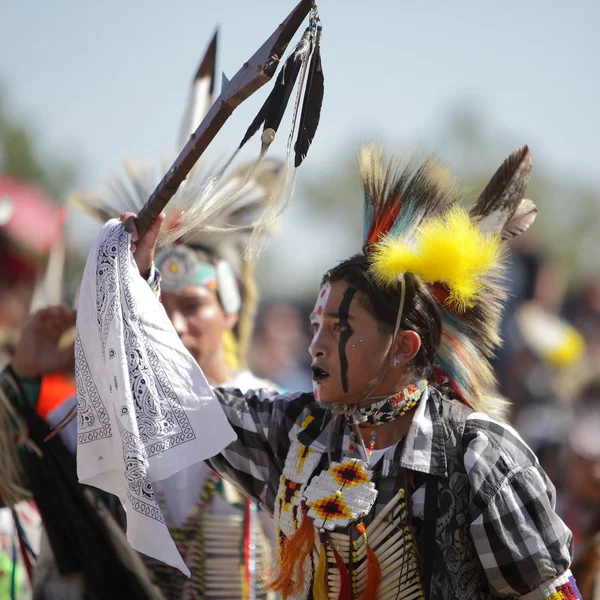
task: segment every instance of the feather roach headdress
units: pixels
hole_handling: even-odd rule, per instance
[[[439,302],[443,323],[441,344],[435,358],[436,377],[451,386],[463,400],[477,410],[493,412],[502,408],[503,401],[491,397],[495,381],[489,360],[500,341],[498,327],[505,290],[502,285],[502,257],[503,241],[526,230],[537,215],[535,204],[523,197],[531,171],[530,153],[526,145],[509,156],[493,177],[469,213],[464,209],[465,194],[449,171],[434,158],[428,158],[419,165],[414,157],[407,160],[385,159],[381,148],[371,146],[363,149],[359,158],[365,190],[365,216],[364,251],[370,258],[372,274],[380,286],[396,285],[406,272],[418,276],[424,285],[430,285]]]

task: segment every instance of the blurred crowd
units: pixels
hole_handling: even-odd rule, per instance
[[[577,577],[584,598],[586,581],[600,570],[600,277],[589,279],[569,288],[567,274],[543,252],[534,229],[513,242],[506,275],[508,294],[501,329],[504,342],[495,359],[499,393],[512,402],[511,422],[539,457],[557,489],[559,513],[574,533]],[[9,361],[22,328],[41,293],[51,250],[62,236],[59,212],[49,201],[42,209],[42,198],[25,200],[16,186],[3,180],[4,194],[0,186],[0,368]],[[259,377],[270,380],[283,390],[311,390],[308,319],[312,299],[308,297],[303,301],[291,303],[262,300],[256,322],[249,367]],[[7,508],[0,511],[0,598],[6,598],[11,585],[25,590],[26,578],[21,566],[15,570],[12,566],[19,553],[14,544],[14,525]],[[45,410],[52,410],[73,388],[73,383],[66,378],[49,385]],[[40,245],[41,227],[56,232],[52,243]],[[35,530],[35,518],[27,508],[27,524]],[[14,226],[22,217],[28,223],[27,227]]]

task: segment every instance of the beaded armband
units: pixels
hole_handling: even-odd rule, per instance
[[[149,285],[151,290],[158,299],[162,303],[160,281],[161,283],[161,275],[158,269],[155,268],[153,263],[151,270],[150,275],[147,281]]]

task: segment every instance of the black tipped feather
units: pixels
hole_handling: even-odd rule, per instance
[[[318,128],[324,93],[324,79],[320,54],[319,31],[315,48],[312,57],[308,75],[303,105],[299,125],[299,129],[295,147],[295,159],[294,166],[298,168],[305,158]]]
[[[203,58],[200,63],[194,78],[194,82],[204,78],[210,78],[210,85],[209,92],[212,96],[214,92],[216,65],[216,61],[218,38],[218,28],[217,28]]]
[[[294,51],[288,58],[278,76],[274,87],[249,127],[239,147],[240,149],[255,134],[264,122],[264,128],[271,128],[275,131],[277,131],[287,107],[292,92],[298,77],[303,60],[303,55],[299,53],[300,47],[304,44],[307,33],[306,32]]]

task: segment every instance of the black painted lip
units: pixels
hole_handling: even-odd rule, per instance
[[[321,381],[329,377],[329,374],[321,368],[317,366],[313,366],[311,367],[312,373],[312,377],[313,381],[317,381],[315,382]]]

